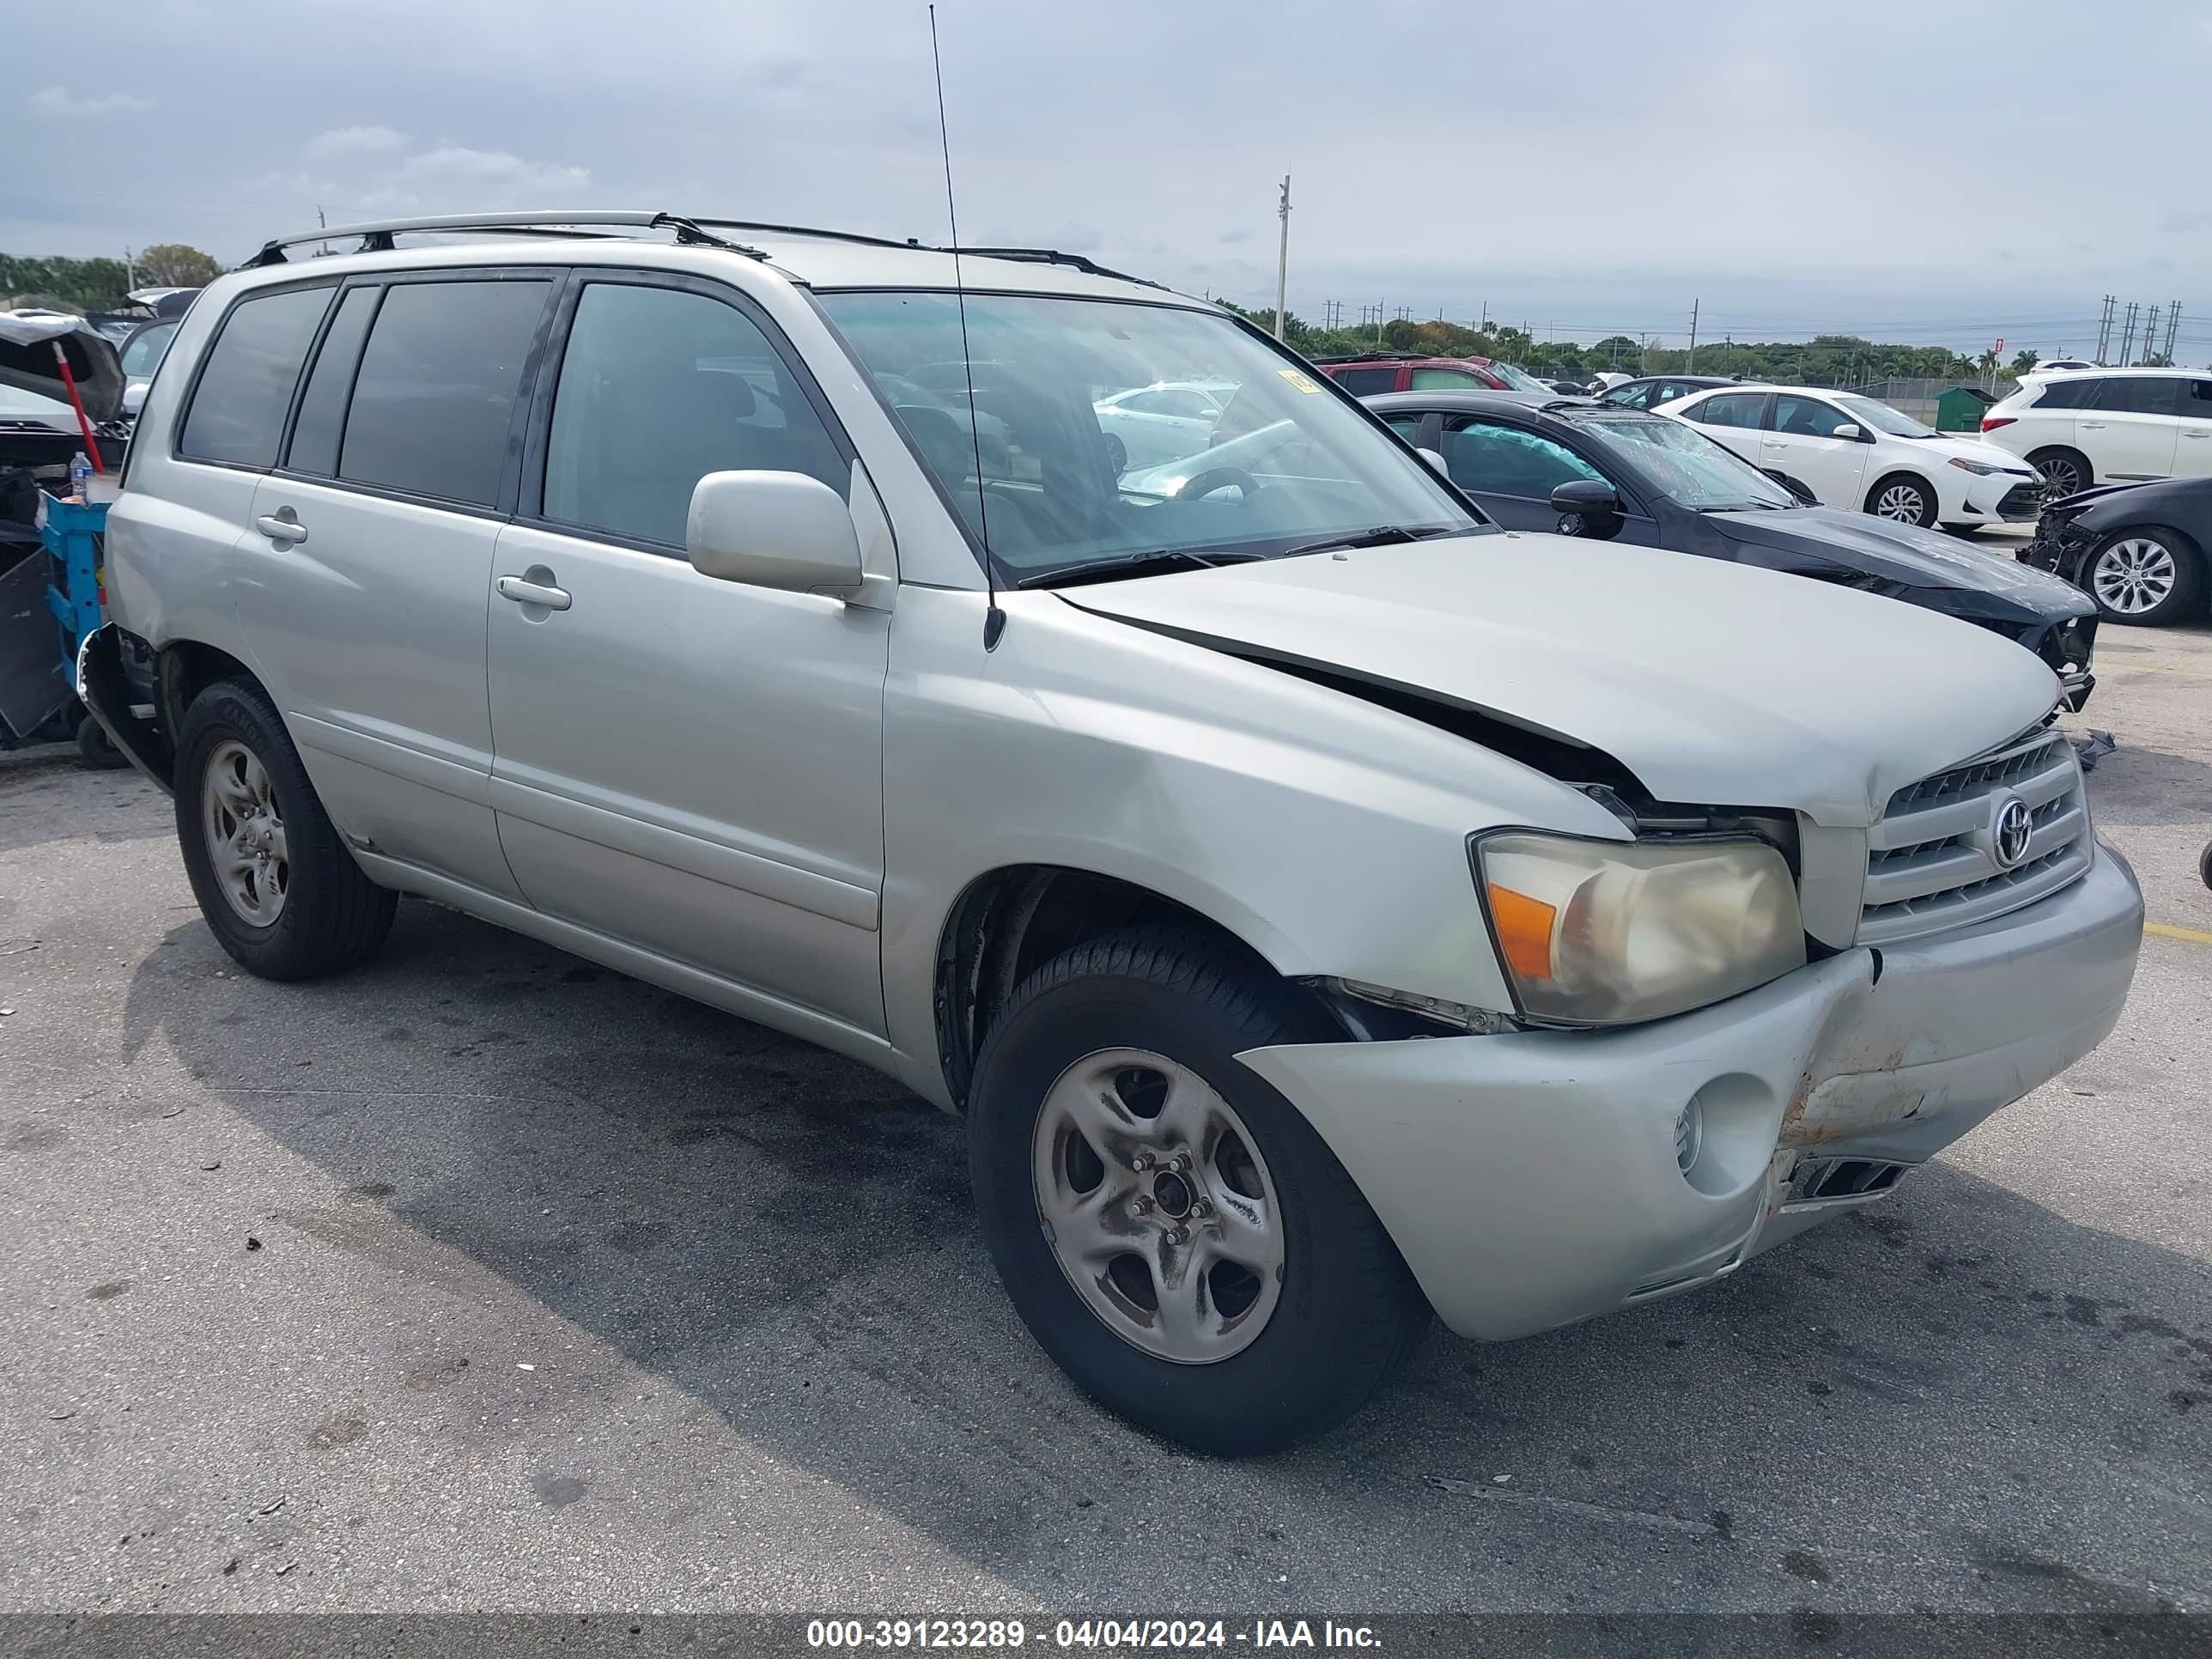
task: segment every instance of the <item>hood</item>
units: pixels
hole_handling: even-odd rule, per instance
[[[1916,452],[1925,452],[1932,465],[1956,457],[2031,477],[2040,476],[2021,457],[1978,437],[1943,434],[1935,437],[1903,441],[1909,442]]]
[[[2053,672],[2009,641],[1920,608],[1771,571],[1549,535],[1484,535],[1324,554],[1086,586],[1053,596],[1079,608],[1243,657],[1309,667],[1476,711],[1617,758],[1660,801],[1795,809],[1832,827],[1869,824],[1895,790],[2008,739],[2047,715],[2059,694]]]
[[[2094,514],[2097,509],[2116,506],[2129,513],[2170,510],[2194,523],[2212,510],[2212,478],[2197,477],[2106,484],[2072,494],[2047,504],[2044,512],[2062,520]]]
[[[86,414],[95,425],[115,419],[121,407],[125,382],[115,346],[82,319],[72,314],[33,309],[0,310],[0,383],[67,403],[70,394],[54,357],[57,343],[66,357]]]
[[[1749,546],[1772,549],[1831,562],[1909,587],[1957,594],[1959,603],[1935,607],[1950,614],[2004,621],[2046,623],[2092,614],[2095,607],[2078,588],[2051,574],[2021,563],[2009,553],[1987,550],[1952,536],[1858,513],[1824,507],[1805,507],[1786,511],[1753,511],[1706,514],[1707,521],[1730,540]]]

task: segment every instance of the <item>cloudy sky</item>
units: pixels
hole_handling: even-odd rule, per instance
[[[2184,305],[2181,359],[2212,358],[2212,200],[2205,176],[2212,12],[2201,0],[1556,0],[1507,5],[1480,0],[941,0],[939,13],[958,195],[967,240],[1052,243],[1191,289],[1273,303],[1276,180],[1292,173],[1291,308],[1318,318],[1325,301],[1522,322],[1558,337],[1656,331],[1678,343],[1698,300],[1704,337],[1771,337],[1838,330],[1979,348],[1995,333],[2049,354],[2093,347],[2100,296]],[[522,206],[638,206],[944,238],[945,212],[924,4],[909,0],[137,0],[108,14],[98,42],[15,75],[0,123],[0,252],[86,255],[184,240],[234,263],[272,233],[383,216]]]

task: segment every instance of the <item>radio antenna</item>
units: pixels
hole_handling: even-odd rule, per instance
[[[988,545],[988,508],[980,447],[980,422],[975,400],[972,357],[969,340],[949,142],[934,3],[927,7],[951,242],[949,250],[952,262],[969,418],[979,518],[978,522],[987,584],[987,609],[983,639],[987,653],[995,648],[1006,620],[996,600],[995,574]]]

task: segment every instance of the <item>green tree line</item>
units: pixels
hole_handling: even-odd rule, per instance
[[[1534,369],[1576,375],[1611,370],[1632,375],[1689,372],[1789,384],[1864,383],[1891,379],[2015,377],[2035,365],[2036,353],[2024,350],[2002,364],[1989,352],[1976,359],[1941,346],[1885,343],[1848,335],[1819,335],[1808,342],[1700,342],[1692,358],[1686,349],[1648,347],[1625,334],[1591,343],[1538,340],[1521,329],[1497,323],[1480,330],[1442,320],[1392,319],[1381,326],[1321,330],[1292,313],[1285,317],[1285,340],[1305,356],[1320,357],[1379,349],[1419,356],[1489,357]],[[1219,301],[1272,333],[1275,317],[1272,307],[1252,309]]]
[[[134,287],[202,287],[222,272],[219,262],[198,249],[179,244],[157,244],[149,247],[127,267],[122,259],[107,258],[23,257],[0,254],[0,300],[31,298],[83,311],[98,312],[121,308]]]

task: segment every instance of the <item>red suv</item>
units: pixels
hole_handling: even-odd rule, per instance
[[[1510,384],[1493,372],[1490,358],[1406,357],[1379,352],[1320,361],[1315,366],[1353,396],[1361,397],[1391,392],[1444,389],[1510,391]]]

